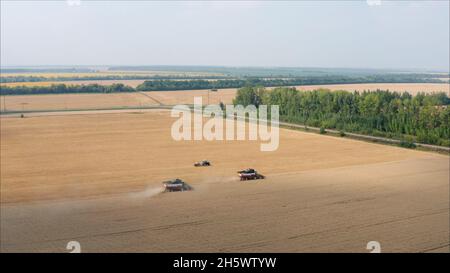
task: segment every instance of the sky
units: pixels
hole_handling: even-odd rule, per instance
[[[223,66],[313,67],[371,68],[449,70],[449,1],[424,2],[418,1],[318,1],[314,2],[302,1],[165,1],[135,1],[131,2],[111,1],[1,1],[1,66],[67,65],[200,65]]]

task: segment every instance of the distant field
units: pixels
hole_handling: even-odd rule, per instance
[[[7,111],[19,111],[23,109],[28,110],[54,110],[77,109],[96,109],[116,107],[127,107],[127,108],[147,106],[162,104],[192,104],[194,97],[202,97],[204,104],[208,103],[208,90],[193,90],[189,91],[167,91],[121,93],[101,94],[79,94],[33,95],[0,96],[0,107],[1,111],[5,111],[5,105]],[[236,93],[236,89],[224,89],[217,92],[210,92],[210,103],[218,103],[221,101],[226,104],[231,103]]]
[[[338,90],[357,91],[361,91],[368,90],[373,91],[379,89],[383,90],[387,90],[399,92],[408,92],[414,95],[420,92],[432,93],[435,92],[445,92],[450,95],[450,85],[446,83],[373,83],[369,84],[352,84],[330,85],[320,85],[298,86],[295,87],[299,90],[312,90],[320,88],[324,88],[329,89],[333,91]]]
[[[49,86],[54,84],[77,85],[99,84],[100,85],[109,85],[117,83],[119,83],[133,87],[137,86],[145,81],[144,79],[140,80],[86,80],[64,81],[54,81],[32,82],[22,82],[4,83],[0,83],[1,86],[8,86],[12,87],[17,86]]]
[[[30,73],[1,73],[1,77],[25,76],[46,77],[76,77],[113,76],[131,76],[135,75],[144,76],[157,76],[155,75],[164,76],[182,76],[186,75],[193,76],[219,76],[223,74],[217,73],[211,73],[189,72],[165,71],[100,71],[98,72],[84,72],[68,73],[70,72],[56,73],[36,72]]]
[[[89,94],[69,94],[47,95],[40,95],[36,96],[32,95],[4,96],[0,97],[1,101],[0,106],[1,111],[5,110],[5,104],[8,111],[20,111],[24,102],[24,110],[47,110],[70,109],[104,108],[117,107],[138,107],[150,105],[166,104],[170,105],[179,104],[192,104],[194,97],[202,97],[204,105],[208,103],[208,92],[209,94],[209,103],[214,104],[221,102],[225,104],[231,103],[238,89],[232,88],[230,89],[219,89],[218,92],[210,92],[206,90],[157,91],[137,93]],[[414,95],[421,91],[429,93],[434,92],[446,92],[450,95],[449,85],[444,83],[440,84],[396,84],[393,83],[389,84],[359,84],[327,85],[295,86],[299,90],[312,90],[320,88],[326,88],[332,90],[340,90],[357,91],[381,89],[402,92],[407,91]],[[132,80],[136,85],[138,80]]]
[[[450,78],[448,77],[441,77],[443,78],[438,78],[439,80],[447,82],[450,81]]]
[[[34,110],[54,110],[77,109],[91,109],[104,108],[127,107],[139,107],[143,106],[156,105],[157,103],[141,93],[114,93],[110,94],[72,94],[50,95],[35,95],[1,96],[1,111],[5,111],[5,105],[7,111]]]
[[[221,102],[225,104],[231,104],[233,99],[236,95],[237,89],[231,88],[233,89],[220,89],[216,92],[212,92],[208,90],[200,90],[178,91],[162,91],[142,92],[149,96],[163,103],[172,105],[177,104],[193,104],[194,97],[202,97],[203,104],[208,104],[208,96],[209,98],[209,104],[217,104]]]
[[[368,90],[373,91],[377,89],[401,92],[408,92],[414,95],[420,92],[432,93],[433,92],[446,92],[450,95],[449,84],[433,84],[429,83],[425,84],[424,83],[416,84],[399,84],[391,83],[389,84],[354,84],[332,85],[319,85],[299,86],[295,86],[297,90],[307,91],[321,88],[325,88],[334,91],[338,90],[357,91],[361,91]],[[208,90],[188,90],[184,91],[161,91],[143,92],[166,104],[178,104],[182,103],[187,104],[193,104],[193,97],[200,96],[203,98],[203,103],[207,103],[208,99]],[[217,92],[209,92],[209,97],[210,103],[218,103],[221,101],[224,103],[231,103],[236,94],[237,89],[233,88],[228,89],[221,89]],[[267,89],[272,89],[276,87],[272,87]]]
[[[358,91],[370,90],[372,91],[377,89],[401,92],[408,92],[414,95],[420,92],[432,93],[433,92],[446,92],[450,95],[450,84],[446,83],[369,83],[367,84],[344,84],[322,85],[312,85],[294,86],[299,90],[312,90],[320,88],[325,88],[333,91],[337,90]],[[135,87],[145,81],[143,80],[84,80],[80,81],[58,81],[36,82],[0,83],[0,85],[9,86],[48,86],[54,84],[64,84],[68,85],[87,84],[94,84],[109,85],[115,83],[120,83],[134,87]],[[230,89],[221,89],[224,90],[232,90]],[[190,92],[196,90],[188,90]]]

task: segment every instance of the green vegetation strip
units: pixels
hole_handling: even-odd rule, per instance
[[[450,112],[450,99],[446,93],[425,94],[421,93],[414,96],[408,93],[399,93],[386,91],[366,92],[329,91],[324,89],[312,91],[299,91],[293,88],[278,88],[268,91],[261,87],[246,87],[238,90],[236,97],[233,103],[243,105],[278,105],[280,110],[280,120],[292,124],[299,124],[313,127],[352,133],[360,135],[368,135],[376,138],[399,139],[406,146],[410,143],[419,143],[450,147],[450,130],[449,126]]]

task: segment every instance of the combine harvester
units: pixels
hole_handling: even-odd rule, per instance
[[[185,182],[180,179],[177,178],[177,179],[162,182],[164,187],[164,192],[187,191],[190,190],[192,190],[192,187],[190,186]]]
[[[239,175],[241,181],[250,180],[263,179],[266,177],[256,172],[258,171],[255,170],[250,168],[244,170],[238,171],[238,175]]]
[[[211,163],[207,160],[201,160],[203,161],[195,162],[194,165],[196,167],[207,166],[211,166]]]

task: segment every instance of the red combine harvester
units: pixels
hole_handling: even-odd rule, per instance
[[[162,182],[164,186],[164,192],[186,191],[191,189],[193,188],[180,179],[177,178],[177,179]]]
[[[238,175],[239,175],[241,181],[248,180],[263,179],[266,177],[258,173],[257,172],[256,170],[252,169],[248,168],[250,169],[241,170],[243,171],[238,171]]]

